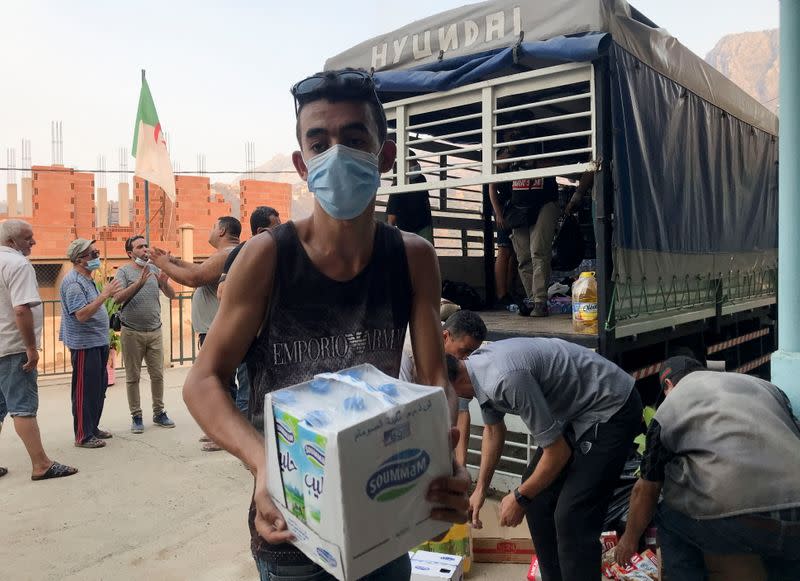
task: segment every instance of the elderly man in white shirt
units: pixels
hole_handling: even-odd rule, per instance
[[[29,454],[32,466],[31,479],[35,481],[68,476],[77,473],[77,469],[51,460],[44,450],[37,420],[38,402],[37,367],[39,356],[38,351],[42,325],[42,308],[34,269],[27,258],[35,242],[31,225],[21,220],[7,220],[0,224],[0,423],[8,413],[13,419],[15,429]],[[6,475],[7,470],[0,467],[0,476]]]

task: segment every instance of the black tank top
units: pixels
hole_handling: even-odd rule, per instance
[[[406,329],[410,318],[412,290],[405,248],[400,230],[377,222],[372,257],[365,268],[351,280],[342,282],[331,279],[317,269],[301,244],[294,223],[288,222],[271,231],[277,243],[277,264],[266,326],[250,347],[246,359],[251,385],[248,418],[260,432],[264,430],[264,399],[266,393],[309,380],[317,373],[330,372],[364,363],[370,363],[388,375],[398,377]],[[271,545],[259,537],[253,526],[254,510],[251,505],[250,524],[253,551],[269,554],[281,563],[307,562],[305,556],[291,544]]]

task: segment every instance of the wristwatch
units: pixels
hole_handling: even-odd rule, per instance
[[[527,508],[531,504],[533,499],[527,497],[522,494],[519,490],[519,488],[515,488],[513,492],[516,502],[523,508]]]

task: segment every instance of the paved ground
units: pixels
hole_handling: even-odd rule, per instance
[[[6,421],[0,440],[0,465],[7,466],[11,472],[0,480],[0,570],[2,579],[25,580],[201,580],[255,580],[256,576],[249,552],[245,515],[251,491],[252,479],[238,461],[225,453],[201,453],[197,440],[200,433],[182,402],[180,392],[187,368],[167,370],[165,402],[178,427],[168,430],[152,426],[146,417],[146,432],[141,435],[131,435],[123,379],[109,389],[101,427],[115,433],[106,449],[88,450],[73,448],[68,386],[65,377],[43,378],[40,382],[40,422],[47,451],[54,459],[80,467],[79,475],[54,481],[31,482],[28,459],[10,421]],[[478,580],[525,580],[527,566],[476,564],[468,578]],[[143,404],[149,405],[149,387],[143,377]]]

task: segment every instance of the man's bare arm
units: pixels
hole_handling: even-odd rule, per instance
[[[143,287],[150,275],[150,271],[147,269],[142,269],[138,278],[134,282],[123,288],[113,295],[115,302],[121,305],[126,303],[136,295]],[[118,277],[116,280],[120,280]]]
[[[77,320],[82,323],[88,321],[99,309],[104,307],[105,300],[114,296],[121,288],[121,284],[116,280],[112,280],[106,284],[95,299],[74,313]]]
[[[194,288],[215,283],[219,280],[227,256],[225,252],[218,251],[200,264],[189,263],[182,261],[173,262],[166,253],[158,252],[154,249],[151,261],[170,278],[182,285],[189,286]]]
[[[658,503],[663,483],[651,481],[640,478],[635,484],[631,494],[630,503],[630,510],[624,534],[620,539],[615,555],[618,563],[625,565],[629,564],[631,557],[638,547],[639,540],[652,520]]]
[[[169,283],[169,279],[166,273],[161,272],[157,276],[158,284],[159,288],[166,297],[171,300],[176,297],[176,292],[174,288]]]
[[[559,436],[557,440],[550,445],[543,448],[542,456],[530,477],[519,486],[520,493],[529,498],[533,498],[549,486],[559,475],[569,461],[572,455],[572,451],[569,445],[566,441],[563,436]]]
[[[455,425],[457,416],[457,397],[447,378],[440,315],[441,291],[441,280],[438,262],[434,249],[427,241],[415,235],[403,234],[404,238],[413,292],[410,322],[411,339],[418,382],[424,385],[441,386],[445,391],[449,403],[451,425]]]
[[[33,315],[30,304],[19,305],[14,307],[15,317],[15,324],[21,336],[26,349],[27,360],[22,369],[27,372],[31,371],[36,368],[39,357],[36,344],[36,339]]]

